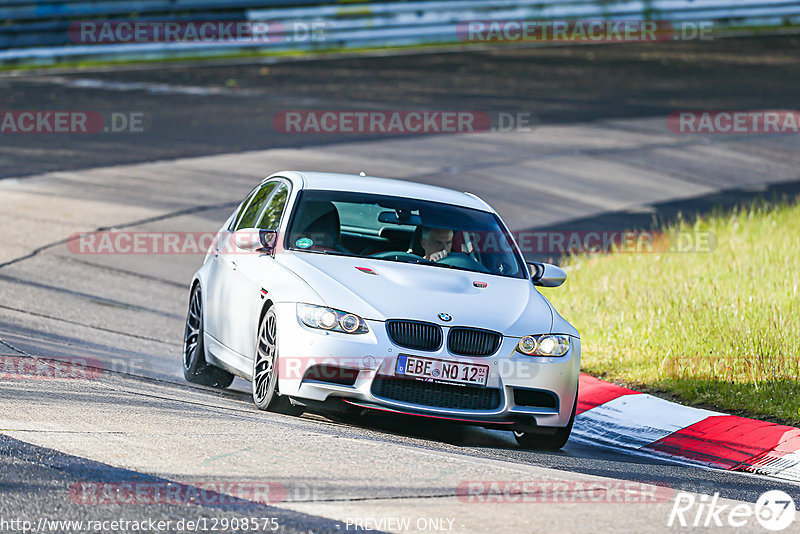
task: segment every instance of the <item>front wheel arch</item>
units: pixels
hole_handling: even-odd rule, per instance
[[[259,314],[258,319],[255,324],[255,330],[252,335],[254,342],[250,356],[254,360],[257,354],[258,346],[258,337],[260,333],[261,324],[266,314],[270,309],[274,307],[274,302],[270,299],[266,299],[261,308]]]
[[[251,389],[254,402],[259,409],[297,416],[304,412],[303,406],[293,404],[288,397],[280,395],[280,374],[279,370],[280,360],[277,341],[279,336],[277,316],[274,311],[270,312],[274,308],[274,304],[270,301],[263,306],[257,334],[255,351],[253,357],[253,368],[251,384]],[[259,374],[259,366],[261,362],[259,350],[262,334],[262,328],[268,328],[265,323],[268,315],[274,319],[275,332],[270,336],[267,332],[263,333],[266,337],[265,342],[269,337],[273,337],[272,350],[271,372],[274,377],[274,382],[268,386],[263,392],[260,385],[257,381]]]

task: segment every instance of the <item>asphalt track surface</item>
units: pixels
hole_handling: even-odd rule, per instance
[[[120,467],[106,450],[77,455],[62,451],[88,450],[75,443],[64,444],[45,429],[24,428],[22,414],[43,421],[52,402],[83,406],[92,415],[97,409],[111,418],[137,403],[104,399],[93,408],[93,387],[153,393],[149,403],[138,408],[161,413],[158,429],[169,429],[171,412],[198,410],[203,421],[225,423],[220,410],[237,411],[256,434],[297,436],[298,447],[348,440],[388,452],[411,449],[431,454],[430,466],[448,455],[616,479],[646,482],[753,503],[765,490],[780,488],[800,500],[798,487],[753,476],[706,470],[647,459],[572,442],[560,453],[521,451],[506,434],[469,428],[421,425],[414,420],[370,418],[348,423],[313,414],[294,419],[259,413],[248,402],[243,383],[224,393],[187,385],[180,380],[178,355],[188,279],[201,257],[82,258],[68,255],[60,245],[59,223],[84,230],[129,223],[145,229],[190,228],[216,229],[236,201],[258,178],[277,168],[230,167],[230,182],[218,180],[227,159],[203,173],[202,162],[188,165],[170,186],[146,185],[160,178],[141,167],[113,167],[123,182],[81,181],[82,169],[266,149],[317,147],[347,153],[347,142],[364,158],[395,141],[387,136],[292,136],[273,130],[274,113],[297,109],[429,109],[534,112],[542,126],[581,125],[618,120],[639,122],[683,109],[798,109],[800,78],[800,40],[796,37],[767,37],[698,43],[517,49],[226,66],[171,66],[64,73],[39,72],[0,77],[3,110],[57,109],[146,112],[149,117],[147,133],[81,136],[11,135],[0,136],[0,177],[15,178],[4,192],[3,228],[20,229],[19,216],[32,233],[23,240],[11,240],[0,260],[0,354],[12,356],[92,357],[114,370],[90,386],[3,380],[0,452],[0,515],[5,518],[53,512],[72,518],[217,516],[221,511],[213,506],[156,504],[145,508],[86,507],[67,498],[70,486],[81,481],[176,480],[167,468],[159,471],[143,459],[139,469]],[[340,531],[321,503],[309,503],[310,513],[244,501],[223,510],[238,516],[275,514],[286,531]],[[668,214],[750,199],[757,194],[745,189],[708,192],[656,206]],[[613,208],[576,220],[583,225],[611,224],[634,228],[652,215],[617,211]],[[421,492],[397,480],[376,494],[385,503],[436,496],[437,487]],[[779,182],[754,190],[797,194],[798,167]],[[368,499],[354,483],[325,501]],[[486,511],[487,524],[466,526],[464,530],[502,529],[504,519]],[[603,526],[624,524],[622,518],[599,517]],[[777,139],[763,153],[776,154],[785,141]],[[368,466],[348,466],[362,476],[370,477]],[[30,205],[40,201],[42,213],[31,218]],[[572,527],[585,530],[594,523],[577,519]],[[216,441],[210,455],[230,453]],[[520,217],[514,228],[528,228],[530,222]],[[65,212],[85,210],[85,220]],[[187,461],[174,451],[176,466]],[[294,473],[315,480],[317,473]],[[126,176],[136,185],[125,188]],[[413,162],[413,152],[401,156]]]
[[[107,72],[23,73],[18,76],[0,76],[0,93],[4,110],[74,110],[147,114],[147,134],[63,136],[4,135],[0,144],[0,177],[135,162],[273,148],[305,146],[386,137],[374,135],[340,134],[285,134],[272,127],[275,114],[287,110],[434,110],[530,113],[544,124],[585,123],[602,119],[665,116],[676,110],[701,110],[796,109],[800,75],[798,64],[800,36],[772,37],[638,44],[505,49],[384,57],[346,58],[334,61],[304,61],[206,67],[189,66],[121,69]]]

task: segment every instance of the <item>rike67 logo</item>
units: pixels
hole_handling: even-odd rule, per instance
[[[668,521],[668,526],[691,527],[727,527],[738,528],[753,525],[753,519],[764,528],[770,531],[781,531],[789,527],[795,521],[796,513],[795,502],[789,494],[779,490],[770,490],[761,495],[754,505],[749,503],[725,504],[719,502],[720,494],[716,493],[712,496],[702,495],[698,497],[692,494],[682,492],[677,494]]]

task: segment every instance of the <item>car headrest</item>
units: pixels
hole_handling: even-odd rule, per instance
[[[303,203],[297,220],[294,224],[293,240],[301,236],[310,238],[314,241],[314,245],[325,247],[332,247],[339,244],[341,230],[339,212],[331,201],[310,201]]]
[[[423,257],[425,256],[424,250],[421,244],[422,226],[417,226],[413,234],[410,242],[409,251],[413,254]]]

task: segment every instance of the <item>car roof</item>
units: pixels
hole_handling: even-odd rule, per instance
[[[269,177],[282,177],[292,180],[299,188],[309,190],[353,191],[402,197],[406,197],[460,206],[490,212],[495,212],[486,202],[474,195],[445,188],[403,180],[366,176],[320,172],[292,171],[283,171],[274,174]]]

